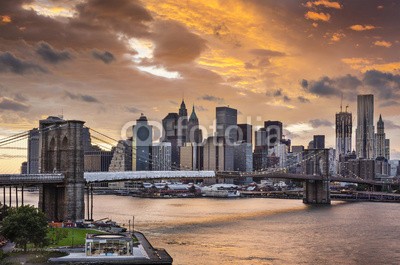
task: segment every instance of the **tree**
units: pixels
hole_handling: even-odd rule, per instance
[[[47,236],[48,228],[48,224],[45,215],[39,210],[33,206],[29,205],[25,205],[27,206],[22,206],[17,209],[15,208],[10,209],[6,218],[3,220],[1,229],[0,230],[2,234],[7,238],[13,242],[19,247],[23,247],[25,252],[27,249],[27,244],[31,243],[35,245],[35,247],[43,247],[48,245],[48,240]]]

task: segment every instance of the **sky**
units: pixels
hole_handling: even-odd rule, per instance
[[[66,119],[78,119],[86,121],[86,125],[116,138],[121,138],[121,129],[143,113],[151,120],[159,121],[170,112],[177,112],[183,97],[189,110],[194,105],[201,124],[208,128],[215,118],[215,107],[228,105],[239,110],[238,122],[252,122],[253,126],[261,126],[264,120],[279,120],[283,122],[286,136],[295,145],[307,145],[314,134],[325,134],[327,147],[335,145],[334,121],[341,104],[353,114],[353,130],[356,126],[356,94],[371,93],[375,94],[375,123],[381,113],[385,124],[387,138],[391,139],[391,157],[400,159],[399,115],[400,89],[400,2],[395,0],[307,1],[285,0],[209,0],[205,1],[189,0],[182,1],[164,0],[85,0],[81,1],[63,0],[0,0],[0,137],[37,127],[39,118],[63,114]],[[353,132],[353,149],[355,136]]]

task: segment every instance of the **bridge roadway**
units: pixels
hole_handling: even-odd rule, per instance
[[[84,177],[87,183],[102,182],[111,182],[135,180],[146,180],[171,179],[182,178],[189,179],[220,178],[244,178],[248,177],[259,178],[267,178],[286,179],[302,181],[307,180],[325,180],[341,182],[376,185],[382,185],[382,182],[373,180],[366,180],[359,178],[349,178],[338,176],[331,176],[328,178],[323,176],[317,175],[293,174],[281,172],[225,172],[203,171],[127,171],[125,172],[85,172]],[[53,174],[0,174],[0,185],[28,185],[56,183],[62,183],[64,180],[64,175],[60,173],[55,173]]]
[[[244,178],[248,177],[257,178],[266,178],[285,179],[296,180],[300,181],[309,180],[326,180],[338,182],[343,182],[363,184],[378,185],[382,185],[382,182],[373,180],[367,180],[360,178],[351,178],[339,176],[329,176],[329,177],[318,175],[296,174],[287,173],[281,172],[217,172],[215,177],[226,178]]]
[[[102,182],[111,182],[135,180],[148,180],[185,178],[186,179],[195,179],[214,178],[216,175],[214,171],[127,171],[123,172],[85,172],[84,177],[87,183]],[[33,185],[40,184],[63,183],[64,179],[64,174],[58,173],[53,174],[0,174],[0,186],[15,185]]]

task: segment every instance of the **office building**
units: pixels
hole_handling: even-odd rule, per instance
[[[111,151],[107,151],[103,150],[96,146],[92,146],[92,150],[90,151],[85,151],[84,154],[84,171],[87,172],[108,172],[111,161],[113,157],[114,149],[115,151],[114,147]]]
[[[151,166],[151,170],[156,171],[170,171],[171,169],[171,150],[172,150],[170,142],[162,142],[158,143],[153,143],[152,147],[151,148],[151,159],[152,161]]]
[[[370,159],[374,159],[375,155],[374,126],[374,99],[373,95],[369,94],[370,95],[357,95],[357,117],[356,140],[356,153],[358,158]]]
[[[149,125],[146,117],[142,113],[140,117],[136,122],[136,126],[135,124],[132,129],[133,130],[132,147],[132,171],[146,171],[151,169],[151,165],[152,161],[151,159],[152,133],[152,126]]]
[[[27,160],[27,164],[26,173],[29,174],[38,174],[39,172],[39,156],[40,152],[39,147],[39,130],[36,128],[33,129],[28,132],[28,141]]]
[[[201,144],[202,140],[203,140],[202,131],[199,127],[199,121],[195,111],[195,107],[193,106],[191,115],[190,116],[188,121],[187,130],[187,141],[185,142]]]
[[[251,143],[243,142],[238,142],[234,144],[234,171],[247,172],[251,172],[253,168],[253,162],[252,145]]]
[[[131,171],[132,169],[132,139],[127,139],[129,140],[120,140],[117,145],[114,152],[109,168],[109,171],[112,172]]]
[[[238,124],[237,127],[238,128],[237,133],[237,139],[239,142],[252,143],[252,125],[248,124]]]
[[[283,126],[282,122],[278,121],[273,121],[269,120],[264,122],[264,127],[267,133],[267,143],[269,147],[271,147],[279,143],[281,143],[281,141],[283,138]]]
[[[226,138],[226,140],[228,144],[232,144],[237,141],[237,110],[232,108],[226,107],[217,107],[216,110],[216,134],[218,138]]]
[[[193,143],[188,143],[184,145],[186,146],[180,147],[181,158],[180,167],[181,165],[181,170],[203,170],[203,147],[204,146]]]
[[[188,127],[188,115],[185,103],[183,99],[182,100],[178,114],[178,121],[177,126],[178,124],[177,130],[178,142],[178,146],[183,146],[186,141],[187,143]]]
[[[204,144],[203,158],[203,162],[204,170],[225,171],[234,171],[234,149],[232,144],[227,144],[225,138],[212,137],[208,137]]]
[[[313,149],[324,149],[325,147],[325,135],[314,135],[313,138]]]
[[[348,112],[347,113],[347,108],[346,106],[346,110],[344,113],[342,110],[338,113],[336,113],[336,152],[337,160],[339,160],[339,157],[342,156],[349,154],[352,150],[352,114]]]

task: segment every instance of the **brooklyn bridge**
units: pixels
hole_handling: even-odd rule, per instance
[[[134,171],[112,172],[84,172],[84,156],[83,133],[85,126],[83,121],[75,120],[48,120],[39,124],[39,142],[40,150],[39,160],[40,174],[0,174],[0,184],[3,188],[3,206],[5,206],[8,199],[10,207],[12,203],[12,189],[15,188],[15,205],[24,204],[24,188],[32,186],[39,186],[39,208],[45,213],[49,220],[58,221],[93,219],[93,183],[102,182],[164,180],[184,180],[189,179],[194,180],[215,179],[216,182],[222,182],[227,179],[262,178],[271,178],[302,181],[304,188],[303,197],[303,202],[309,204],[331,204],[330,189],[330,183],[333,181],[363,184],[374,186],[381,186],[385,183],[372,180],[366,180],[353,176],[333,176],[328,173],[328,155],[324,150],[306,158],[302,162],[306,172],[312,172],[312,174],[291,174],[286,172],[284,168],[276,168],[263,171],[249,172],[187,171],[183,170],[169,171]],[[12,145],[26,138],[26,133],[22,133],[0,140],[0,148],[13,149]],[[5,198],[7,187],[9,191],[9,198]],[[20,199],[18,195],[18,189],[22,191]]]

